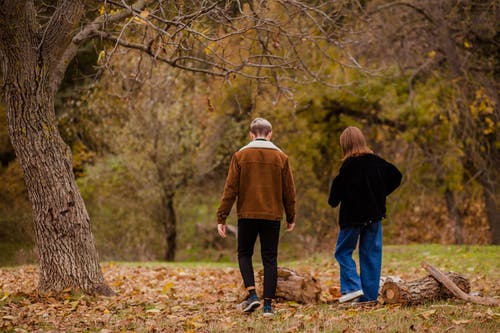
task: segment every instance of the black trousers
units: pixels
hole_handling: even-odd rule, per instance
[[[258,235],[259,236],[261,248],[261,255],[264,268],[264,298],[274,298],[277,285],[277,260],[280,225],[280,221],[274,221],[258,219],[238,219],[238,259],[240,271],[246,288],[248,287],[255,286],[252,258],[255,244]]]

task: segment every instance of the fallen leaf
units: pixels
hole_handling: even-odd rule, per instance
[[[5,291],[4,295],[0,300],[1,301],[3,301],[7,299],[10,295],[10,293],[6,292]]]
[[[292,307],[296,307],[294,308],[300,307],[300,304],[294,301],[288,301],[287,304]]]
[[[436,313],[436,310],[429,310],[418,314],[418,315],[423,317],[425,319],[429,319],[432,315]]]
[[[161,292],[162,294],[166,294],[170,292],[174,285],[174,283],[172,282],[168,282],[170,283],[166,283],[163,288]]]

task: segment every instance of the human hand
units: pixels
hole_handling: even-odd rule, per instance
[[[287,223],[287,226],[286,231],[289,232],[293,230],[295,226],[295,223],[289,224],[291,223]]]
[[[224,224],[218,224],[217,227],[218,232],[221,237],[224,238],[226,237],[226,225]]]

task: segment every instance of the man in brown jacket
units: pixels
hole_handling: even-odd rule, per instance
[[[253,251],[257,236],[260,238],[261,253],[264,269],[264,316],[273,316],[271,301],[275,294],[277,283],[277,254],[279,238],[280,224],[284,208],[286,215],[287,231],[293,230],[295,223],[295,187],[291,167],[287,155],[271,142],[272,128],[270,122],[262,118],[257,118],[250,124],[250,137],[252,141],[233,155],[217,215],[218,231],[221,237],[226,237],[226,219],[230,212],[234,202],[237,198],[238,234],[238,260],[245,287],[249,292],[249,296],[242,304],[243,312],[252,312],[260,306],[260,302],[256,294],[252,261]]]

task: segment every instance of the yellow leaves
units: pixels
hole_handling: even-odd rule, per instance
[[[495,132],[500,124],[495,123],[490,116],[494,114],[495,109],[496,105],[495,101],[489,97],[483,89],[478,89],[475,93],[475,98],[469,107],[473,119],[477,121],[481,121],[481,130],[484,135],[489,135]]]
[[[160,313],[161,311],[161,310],[156,308],[152,308],[145,311],[147,313]]]
[[[191,331],[195,332],[202,328],[206,326],[206,323],[202,322],[202,316],[196,316],[184,322],[184,328],[187,329],[188,332]]]
[[[172,282],[168,282],[170,283],[166,283],[162,289],[161,293],[164,294],[168,294],[172,289],[174,285],[174,283]]]
[[[76,311],[80,303],[80,299],[78,299],[78,300],[70,302],[71,306],[71,309],[69,309],[73,312]]]
[[[472,46],[470,42],[466,40],[465,40],[463,44],[465,48],[468,48],[466,49],[472,48]]]
[[[478,117],[476,116],[483,114],[493,114],[494,110],[495,102],[487,95],[483,89],[478,89],[475,93],[475,99],[471,106],[470,107],[472,115]]]
[[[344,313],[346,317],[353,317],[359,314],[359,309],[349,308],[351,309],[346,310]]]
[[[429,58],[435,58],[436,54],[436,51],[432,50],[434,51],[427,52],[429,53],[427,54]]]
[[[5,292],[2,297],[1,299],[0,297],[0,301],[5,301],[10,295],[10,293],[6,292]]]
[[[121,280],[117,280],[109,284],[112,286],[115,287],[121,287],[123,285],[124,281],[120,279]]]
[[[492,134],[495,130],[495,124],[491,118],[487,117],[484,119],[486,127],[483,131],[483,134],[486,135]]]
[[[144,10],[137,16],[132,16],[134,17],[130,18],[130,21],[140,25],[146,25],[147,23],[147,18],[149,17],[150,13],[148,10]]]
[[[300,304],[294,301],[288,301],[287,304],[292,307],[296,308],[300,307]]]
[[[216,52],[215,50],[217,46],[217,43],[215,42],[209,42],[206,47],[204,51],[206,55],[209,55]]]
[[[99,15],[104,15],[106,13],[106,9],[104,5],[102,5],[99,9],[98,11]],[[121,10],[115,9],[113,9],[108,12],[109,15],[113,15],[119,12]]]
[[[105,57],[106,59],[106,54],[105,50],[101,50],[99,53],[98,57],[97,62],[98,65],[102,65],[104,61]]]
[[[182,310],[182,307],[180,306],[174,306],[170,308],[171,312],[178,312]]]

